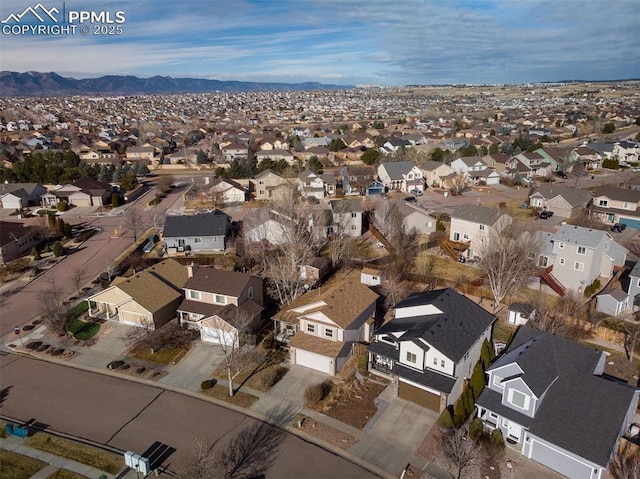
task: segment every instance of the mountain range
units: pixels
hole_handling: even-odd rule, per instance
[[[354,86],[321,84],[317,82],[291,83],[231,81],[226,81],[192,78],[176,78],[164,76],[156,76],[148,78],[141,78],[134,76],[109,75],[96,78],[77,79],[61,76],[54,72],[45,73],[37,72],[27,72],[23,73],[6,71],[0,71],[0,96],[5,97],[28,96],[106,95],[164,94],[227,92],[231,93],[240,92],[265,91],[302,91],[352,88]]]

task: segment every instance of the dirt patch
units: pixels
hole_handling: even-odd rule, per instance
[[[257,390],[265,392],[269,390],[285,375],[288,370],[281,365],[286,357],[286,352],[258,347],[248,354],[246,366],[241,374],[234,379],[234,384],[248,387]],[[214,377],[221,379],[227,379],[227,372],[223,364],[214,373]]]
[[[327,398],[321,401],[316,406],[307,406],[335,419],[359,429],[362,429],[377,412],[377,407],[374,401],[387,386],[364,379],[358,379],[354,378],[334,384]]]
[[[327,443],[345,450],[359,442],[358,439],[339,430],[332,427],[316,421],[304,415],[297,415],[295,423],[300,425],[300,429],[312,436]]]

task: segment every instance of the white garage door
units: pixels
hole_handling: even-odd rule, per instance
[[[295,351],[295,364],[303,366],[322,372],[332,375],[336,374],[333,359],[314,353],[296,348]]]
[[[201,339],[203,342],[207,342],[215,344],[232,345],[236,338],[234,334],[230,332],[225,331],[210,327],[202,326],[200,330],[201,334]]]
[[[545,444],[539,442],[532,438],[531,451],[531,458],[536,461],[566,476],[571,479],[583,479],[592,477],[593,468],[577,459],[572,457]]]

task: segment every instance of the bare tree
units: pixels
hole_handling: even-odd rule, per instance
[[[80,295],[80,288],[85,280],[86,278],[86,270],[83,266],[75,269],[71,273],[71,278],[75,287],[77,291],[78,295]]]
[[[379,199],[374,205],[373,223],[380,233],[395,247],[399,244],[402,233],[402,229],[403,217],[400,209],[401,205],[399,201],[395,200],[387,200]]]
[[[524,287],[537,268],[536,262],[541,250],[541,237],[533,232],[523,231],[512,225],[500,227],[495,226],[486,234],[480,238],[478,251],[480,258],[480,267],[486,275],[494,300],[494,311],[498,308],[501,301],[508,295],[512,295]]]
[[[637,479],[640,475],[640,453],[636,447],[630,446],[629,442],[625,441],[623,447],[619,449],[614,458],[609,465],[609,471],[613,479]]]
[[[149,348],[152,355],[162,348],[179,347],[183,347],[189,344],[194,338],[195,331],[182,328],[177,322],[172,322],[156,328],[154,322],[150,319],[142,322],[139,326],[132,326],[123,334],[122,339],[129,347],[140,348]]]
[[[445,182],[445,186],[454,194],[461,194],[468,187],[468,183],[467,179],[464,174],[460,173],[455,173],[448,178]]]
[[[435,263],[435,258],[431,255],[424,252],[416,256],[414,263],[415,269],[417,274],[423,277],[426,282],[430,283],[433,279],[434,275]]]
[[[159,205],[154,205],[150,211],[151,219],[151,223],[154,230],[157,235],[161,233],[165,223],[166,217],[164,213],[158,206]]]
[[[201,435],[194,437],[192,445],[178,462],[175,467],[175,472],[179,478],[190,479],[207,479],[211,478],[213,473],[216,469],[218,464],[215,450],[216,442],[208,436]]]
[[[41,309],[40,312],[44,325],[54,332],[62,336],[68,334],[68,328],[72,321],[72,317],[69,308],[64,301],[64,293],[61,288],[57,285],[53,275],[50,280],[48,288],[40,293],[38,297]]]
[[[392,269],[388,271],[385,279],[381,286],[381,290],[385,298],[385,307],[391,307],[407,296],[410,290],[410,284],[404,278],[402,270],[396,269]]]
[[[147,230],[146,219],[142,213],[134,205],[130,205],[125,211],[123,215],[125,229],[131,232],[133,236],[133,240],[134,244],[137,244],[138,238],[143,232]]]
[[[117,266],[117,265],[114,261],[110,260],[106,259],[108,260],[105,260],[105,273],[106,273],[108,277],[108,281],[110,282],[115,274]]]
[[[175,181],[175,177],[171,175],[159,175],[156,180],[156,184],[161,194],[166,194],[172,187]]]
[[[467,428],[463,427],[451,434],[442,436],[442,448],[452,479],[461,479],[465,470],[475,465],[481,457],[482,451],[481,447],[467,435]]]
[[[227,374],[227,378],[230,398],[234,394],[233,380],[245,370],[249,361],[250,349],[246,343],[246,340],[251,331],[252,319],[248,313],[234,306],[226,309],[218,315],[214,317],[213,326],[210,330],[209,339],[224,357],[223,364]]]

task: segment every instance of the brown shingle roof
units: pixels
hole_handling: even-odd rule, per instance
[[[134,299],[133,300],[150,312],[152,313],[156,312],[168,304],[178,299],[183,295],[179,292],[149,272],[145,271],[121,282],[116,286]]]
[[[293,336],[289,344],[290,347],[298,348],[335,359],[338,357],[341,351],[346,344],[341,342],[328,340],[326,339],[314,336],[298,331]]]
[[[187,289],[219,294],[236,297],[239,297],[252,276],[250,273],[244,273],[205,267],[199,267],[195,272],[193,277],[188,279],[183,287]]]

